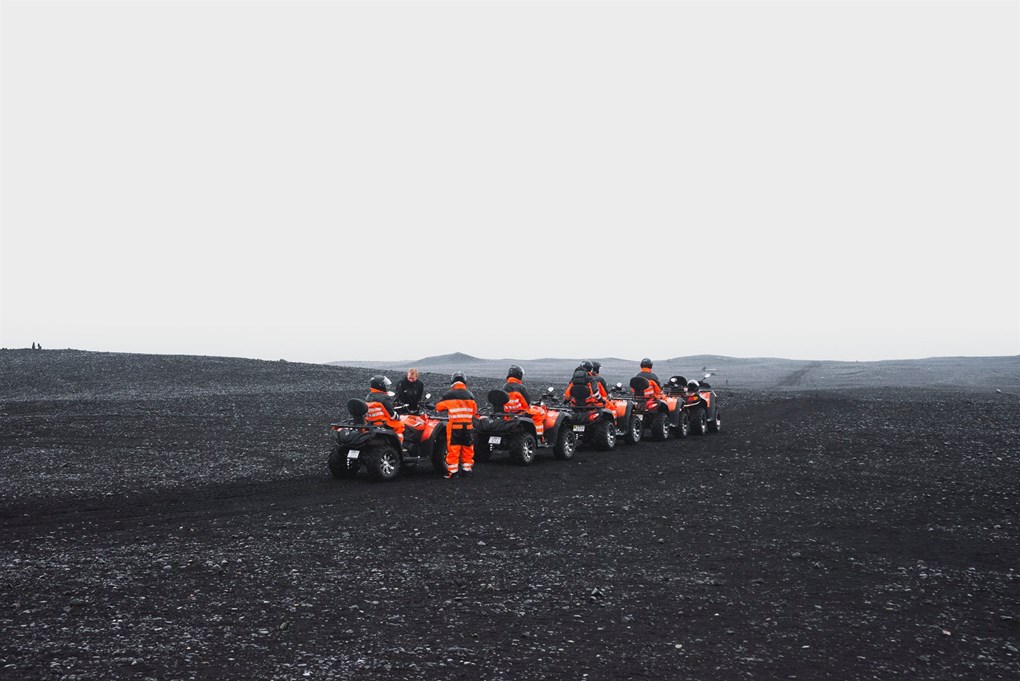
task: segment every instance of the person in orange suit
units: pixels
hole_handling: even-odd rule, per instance
[[[446,479],[453,479],[458,473],[458,467],[461,477],[470,477],[473,473],[474,452],[473,421],[478,413],[474,395],[467,387],[465,373],[457,371],[451,376],[451,387],[436,405],[436,411],[447,412],[449,417],[446,430],[447,440],[447,454],[446,458],[447,470]]]
[[[641,360],[640,365],[640,370],[637,376],[643,377],[649,381],[649,386],[644,392],[643,397],[650,397],[661,398],[662,394],[661,384],[659,378],[652,370],[653,363],[651,359],[646,357]]]
[[[389,392],[391,382],[385,375],[375,375],[370,382],[370,391],[365,400],[368,406],[368,411],[364,418],[367,424],[387,426],[396,432],[401,443],[403,442],[404,423],[397,418],[393,402]]]
[[[575,371],[564,393],[564,399],[569,404],[578,405],[579,394],[575,386],[587,386],[586,394],[583,400],[583,405],[595,405],[604,406],[608,400],[608,392],[593,373],[594,369],[594,363],[584,359]]]
[[[527,412],[534,422],[537,437],[540,441],[544,441],[544,425],[546,410],[537,404],[531,404],[530,396],[522,381],[525,371],[519,366],[515,364],[509,367],[506,382],[503,388],[510,398],[504,408],[507,413]]]

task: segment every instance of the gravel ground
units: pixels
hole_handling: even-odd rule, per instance
[[[722,433],[598,452],[582,449],[567,463],[542,454],[527,468],[496,457],[469,480],[444,481],[430,469],[403,475],[391,483],[333,479],[327,470],[328,424],[350,397],[363,396],[371,370],[254,360],[55,351],[0,350],[0,678],[21,679],[892,679],[1020,679],[1020,402],[1015,394],[898,389],[784,393],[717,389],[723,409]],[[502,381],[471,381],[479,397]]]

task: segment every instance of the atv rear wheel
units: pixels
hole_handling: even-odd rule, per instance
[[[387,443],[373,448],[367,452],[367,459],[366,466],[370,479],[377,481],[388,481],[393,479],[398,475],[400,467],[400,456],[396,449]]]
[[[695,435],[705,435],[707,431],[708,425],[706,410],[702,407],[696,407],[691,416],[692,433]]]
[[[638,414],[631,414],[626,427],[623,437],[624,441],[628,444],[637,444],[642,439],[643,429],[643,418]]]
[[[534,460],[536,452],[536,441],[534,436],[529,433],[523,433],[513,438],[509,445],[510,456],[511,460],[520,465],[528,465]]]
[[[603,419],[593,426],[593,431],[592,441],[595,449],[601,451],[609,451],[614,449],[616,444],[616,432],[614,422],[609,419]]]
[[[716,433],[720,432],[721,426],[721,420],[720,411],[717,407],[715,414],[715,418],[709,420],[707,426],[709,432]]]
[[[677,437],[682,439],[687,437],[690,433],[691,427],[690,417],[687,410],[683,410],[680,415],[677,431]]]
[[[669,423],[667,414],[661,412],[657,412],[653,416],[650,427],[650,439],[653,441],[664,441],[668,439],[669,435]]]
[[[554,455],[556,459],[563,460],[571,460],[576,452],[577,444],[576,434],[571,430],[567,424],[562,424],[560,428],[554,448]]]
[[[337,443],[333,448],[329,456],[328,463],[331,472],[334,478],[341,479],[354,477],[358,470],[358,459],[349,460],[347,457],[348,453],[348,448],[342,448]]]

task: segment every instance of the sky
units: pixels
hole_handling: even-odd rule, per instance
[[[1016,2],[835,1],[795,2],[509,2],[93,1],[3,0],[0,4],[0,345],[316,362],[415,359],[461,351],[481,358],[677,357],[698,354],[799,359],[868,360],[1020,354],[1020,5]]]

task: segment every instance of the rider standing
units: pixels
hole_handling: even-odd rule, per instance
[[[471,477],[473,470],[474,451],[473,428],[473,420],[477,413],[477,405],[473,393],[467,389],[465,373],[458,371],[451,376],[451,387],[436,405],[436,411],[448,411],[449,418],[446,431],[447,437],[447,472],[446,479],[451,479],[457,474],[459,466],[462,477]]]
[[[398,381],[397,387],[395,393],[396,403],[407,405],[410,411],[415,412],[419,410],[421,401],[424,393],[424,384],[419,378],[419,373],[417,368],[412,368],[407,371],[406,376]]]

